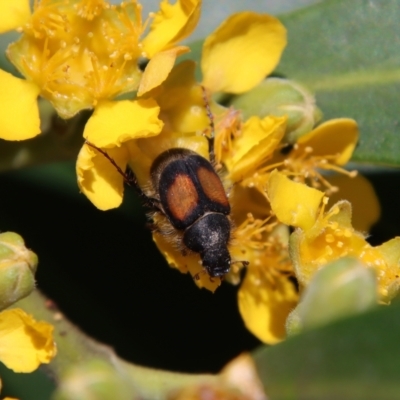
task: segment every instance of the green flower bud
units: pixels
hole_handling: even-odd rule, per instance
[[[268,78],[259,85],[250,91],[239,96],[234,97],[230,103],[234,107],[241,110],[245,119],[247,119],[251,116],[256,115],[260,117],[264,117],[268,115],[279,116],[287,115],[288,118],[286,132],[284,140],[289,143],[295,143],[299,137],[311,131],[316,124],[321,120],[322,116],[320,109],[316,106],[314,97],[309,91],[299,84],[293,81],[279,78]]]
[[[15,233],[11,232],[0,233],[0,310],[3,310],[17,301],[29,295],[35,287],[35,280],[34,278],[38,261],[36,254],[26,248],[22,237]]]
[[[373,270],[366,267],[355,258],[345,257],[328,264],[317,272],[303,293],[300,303],[287,319],[287,330],[288,334],[298,333],[301,331],[323,325],[341,318],[347,317],[368,310],[377,305],[378,297],[377,284],[375,275]]]
[[[89,399],[108,400],[132,400],[137,398],[130,382],[121,375],[123,371],[118,372],[115,367],[99,360],[92,360],[72,367],[63,375],[57,389],[52,398],[54,400],[85,400]]]

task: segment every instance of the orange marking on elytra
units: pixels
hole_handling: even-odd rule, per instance
[[[197,171],[198,178],[200,182],[202,188],[206,196],[211,200],[225,206],[229,207],[229,203],[223,186],[220,179],[216,173],[207,169],[203,167],[199,167]]]
[[[167,202],[171,212],[175,218],[181,221],[185,220],[195,208],[198,203],[198,194],[194,185],[190,177],[184,174],[179,174],[181,175],[177,175],[174,181],[168,189],[167,194]]]

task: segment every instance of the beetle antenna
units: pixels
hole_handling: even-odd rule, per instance
[[[160,210],[159,200],[154,198],[149,197],[143,192],[138,183],[136,176],[132,170],[129,167],[126,173],[119,167],[114,159],[104,150],[98,147],[92,143],[86,140],[84,143],[96,150],[104,156],[116,169],[123,178],[125,183],[132,187],[134,187],[139,195],[147,206]]]
[[[123,178],[125,183],[131,186],[135,186],[137,185],[136,178],[131,170],[128,171],[130,172],[125,172],[121,169],[113,158],[104,150],[98,147],[92,143],[86,140],[85,143],[86,144],[90,147],[91,147],[100,153],[113,165]]]
[[[207,138],[209,145],[209,149],[210,161],[213,166],[215,163],[214,141],[215,137],[215,128],[214,117],[211,111],[211,110],[206,89],[204,86],[200,85],[202,90],[203,98],[204,103],[207,115],[209,119],[209,123],[211,130],[211,134]]]

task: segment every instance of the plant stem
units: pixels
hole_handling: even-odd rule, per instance
[[[198,375],[177,373],[153,369],[136,365],[120,359],[111,347],[102,344],[87,336],[63,316],[52,301],[45,298],[39,291],[35,290],[32,294],[16,303],[13,307],[19,307],[31,314],[37,319],[46,321],[54,325],[54,339],[57,344],[58,355],[44,368],[58,384],[70,368],[92,360],[98,360],[106,362],[114,368],[116,374],[128,376],[135,393],[144,399],[166,399],[169,392],[191,385],[215,382],[218,376],[204,374]]]

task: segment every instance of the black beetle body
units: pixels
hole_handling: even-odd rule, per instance
[[[227,247],[230,239],[231,225],[229,218],[230,206],[225,190],[219,177],[209,161],[191,150],[180,148],[174,148],[166,151],[157,157],[151,168],[152,185],[161,210],[174,228],[183,232],[182,243],[189,250],[200,254],[203,266],[211,277],[219,277],[225,275],[230,270],[231,258]]]

